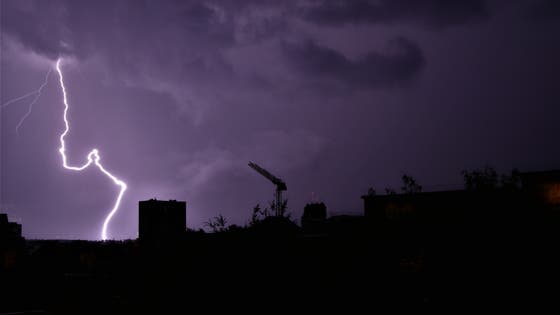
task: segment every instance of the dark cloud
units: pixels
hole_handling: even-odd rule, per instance
[[[542,0],[536,1],[531,3],[528,8],[527,13],[529,18],[533,20],[540,21],[560,21],[560,1],[554,0]]]
[[[348,1],[326,0],[311,6],[306,7],[303,11],[304,16],[311,21],[321,24],[330,25],[339,25],[349,23],[386,23],[409,22],[419,23],[430,26],[443,27],[467,23],[487,16],[488,12],[484,0],[390,0],[370,1],[366,0]]]
[[[234,30],[231,17],[219,6],[214,6],[206,2],[194,1],[55,1],[2,1],[2,19],[3,35],[14,38],[35,52],[54,59],[60,55],[72,55],[83,59],[92,54],[103,52],[110,48],[110,53],[122,61],[125,53],[130,57],[135,49],[155,51],[173,45],[176,51],[184,53],[188,41],[188,50],[192,54],[184,54],[187,58],[192,57],[196,58],[208,50],[232,45],[234,40]],[[174,51],[164,50],[168,55]]]
[[[70,38],[70,30],[56,22],[65,19],[66,11],[56,3],[41,1],[35,2],[3,1],[0,6],[2,33],[3,36],[11,36],[27,48],[33,51],[47,56],[54,59],[63,54],[73,53],[72,49],[68,46]],[[48,19],[41,18],[41,16],[48,17]]]
[[[298,44],[292,44],[284,43],[283,47],[288,58],[297,69],[311,76],[328,77],[345,82],[349,84],[370,87],[394,86],[411,79],[421,70],[425,63],[424,57],[419,47],[414,43],[404,38],[400,37],[390,41],[387,53],[371,52],[355,61],[349,59],[339,52],[333,49],[319,45],[311,40]]]

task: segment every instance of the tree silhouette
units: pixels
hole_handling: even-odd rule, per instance
[[[227,227],[227,219],[220,214],[219,215],[212,218],[204,223],[204,225],[210,228],[214,233],[218,232],[222,232],[226,231]]]
[[[517,190],[521,188],[521,174],[518,169],[513,169],[510,175],[504,175],[506,174],[501,175],[501,184],[502,188],[506,189]]]
[[[385,191],[387,195],[395,195],[396,193],[396,191],[394,189],[390,188],[385,188]]]
[[[407,194],[411,194],[418,193],[422,192],[422,186],[417,183],[415,179],[411,176],[404,174],[402,177],[403,186],[401,188],[402,192]]]
[[[489,166],[485,166],[485,168],[481,170],[476,170],[470,171],[463,170],[462,172],[464,179],[465,188],[468,190],[483,191],[493,190],[498,188],[498,175],[495,169]]]
[[[264,219],[265,218],[271,215],[269,209],[267,208],[262,209],[258,203],[253,209],[253,211],[249,225],[253,226]]]

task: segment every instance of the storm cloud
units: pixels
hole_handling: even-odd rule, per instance
[[[376,24],[387,23],[412,23],[435,27],[445,27],[477,21],[487,17],[489,13],[484,0],[427,0],[423,1],[411,0],[392,0],[370,1],[366,0],[348,1],[324,0],[305,7],[303,15],[311,21],[321,24],[330,25],[337,25],[349,23],[372,23]]]
[[[297,44],[284,44],[284,49],[289,59],[299,71],[312,76],[326,76],[352,85],[363,86],[371,88],[386,86],[394,86],[411,79],[421,70],[425,62],[422,52],[416,44],[404,38],[398,38],[390,41],[392,51],[387,53],[371,52],[356,60],[350,60],[336,50],[321,46],[310,40]]]
[[[560,2],[552,0],[538,0],[540,1],[535,1],[529,4],[527,10],[527,14],[529,18],[535,21],[542,21],[547,22],[556,21],[556,22],[560,21]]]

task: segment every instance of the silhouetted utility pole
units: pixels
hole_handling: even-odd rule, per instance
[[[269,172],[256,164],[250,161],[248,165],[260,174],[272,182],[276,186],[275,193],[275,215],[280,217],[281,213],[280,213],[282,206],[282,191],[286,191],[287,189],[286,183],[284,181],[273,175]]]

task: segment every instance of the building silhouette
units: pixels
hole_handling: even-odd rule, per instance
[[[22,236],[22,225],[17,223],[9,221],[7,214],[0,214],[0,274],[3,272],[12,270],[18,266],[21,260],[23,253],[24,245],[25,241]]]
[[[3,240],[9,240],[20,239],[22,236],[22,225],[15,222],[10,222],[9,223],[7,214],[0,214],[0,239]]]
[[[140,240],[170,240],[182,237],[186,229],[186,202],[173,200],[166,201],[152,199],[139,202],[139,236]]]
[[[310,203],[305,206],[303,214],[301,219],[301,223],[302,227],[306,233],[315,233],[324,232],[327,215],[327,209],[325,204],[322,202],[320,203]]]
[[[391,194],[383,195],[368,194],[361,197],[364,203],[364,216],[374,222],[404,222],[408,221],[417,223],[438,221],[446,223],[464,221],[468,218],[480,220],[499,219],[519,217],[541,213],[557,213],[560,208],[560,170],[537,172],[525,172],[519,174],[520,180],[520,186],[503,184],[501,187],[477,189]]]
[[[544,208],[551,210],[560,210],[560,170],[555,170],[551,171],[529,172],[521,173],[521,181],[523,189],[530,202]]]

